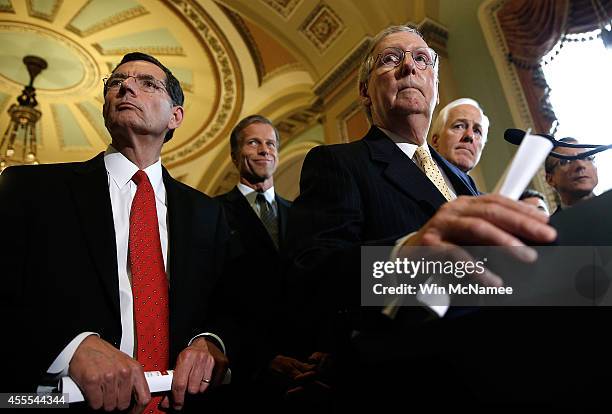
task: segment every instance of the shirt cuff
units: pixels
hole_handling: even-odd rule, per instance
[[[446,295],[442,298],[441,295],[435,295],[435,300],[432,295],[423,294],[419,291],[416,296],[417,301],[423,304],[436,314],[438,317],[442,318],[446,313],[450,304],[450,296]],[[398,305],[402,302],[400,296],[396,296],[396,297],[392,298],[389,304],[385,306],[381,312],[385,315],[392,319],[394,319],[399,309]],[[414,236],[417,232],[413,232],[397,240],[390,254],[390,260],[394,260],[398,257],[400,250],[409,239]],[[435,280],[431,277],[424,283],[429,284]],[[436,305],[429,304],[432,302],[436,303]],[[440,301],[445,302],[440,305]]]
[[[226,348],[221,338],[217,335],[209,332],[205,332],[195,336],[187,343],[189,347],[193,342],[195,340],[200,337],[207,337],[213,339],[215,343],[219,344],[223,354],[226,354]],[[228,368],[223,379],[222,384],[230,384],[232,375],[231,374],[231,370],[232,369]]]
[[[190,346],[197,338],[201,337],[205,337],[212,338],[220,347],[223,354],[226,354],[226,349],[224,343],[221,338],[217,335],[213,333],[205,332],[206,333],[202,333],[195,336],[188,342],[188,346]]]
[[[66,376],[68,375],[69,364],[76,350],[83,340],[87,337],[91,335],[95,335],[99,337],[99,334],[92,332],[83,332],[75,337],[61,352],[53,362],[47,370],[47,374],[59,377]]]

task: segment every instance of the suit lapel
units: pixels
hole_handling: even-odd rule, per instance
[[[69,184],[74,198],[77,212],[91,256],[101,279],[102,284],[116,314],[120,317],[119,293],[118,288],[118,276],[117,253],[114,225],[108,182],[108,177],[104,163],[103,152],[91,160],[76,166],[73,177]]]
[[[234,210],[233,215],[238,222],[240,227],[243,231],[255,233],[255,238],[258,240],[266,240],[270,249],[276,250],[276,247],[263,223],[261,221],[247,200],[237,187],[235,187],[228,195],[228,201],[230,201],[231,207]]]
[[[383,174],[387,180],[391,182],[404,193],[415,200],[428,203],[435,209],[439,208],[446,200],[424,173],[399,149],[395,143],[376,127],[372,127],[364,139],[364,141],[369,148],[372,160],[382,164],[386,164]]]
[[[447,176],[450,180],[454,188],[457,195],[478,195],[479,193],[470,177],[445,159],[430,146],[430,152],[437,163],[444,171]]]
[[[289,209],[290,205],[288,201],[276,195],[275,197],[277,202],[279,219],[279,243],[281,247],[283,246],[285,239],[287,226],[288,216]]]

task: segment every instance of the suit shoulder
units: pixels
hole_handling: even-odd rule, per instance
[[[363,141],[361,140],[355,142],[338,144],[322,145],[312,148],[308,153],[305,162],[315,162],[330,159],[336,161],[352,163],[368,155],[368,151],[367,147]]]

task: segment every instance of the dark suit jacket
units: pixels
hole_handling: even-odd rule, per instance
[[[317,147],[310,151],[304,162],[300,183],[300,195],[295,201],[290,214],[289,231],[289,244],[292,261],[288,275],[292,301],[299,307],[318,304],[311,309],[321,309],[320,304],[335,301],[340,308],[359,305],[359,282],[360,246],[365,245],[394,245],[397,239],[419,229],[446,200],[421,170],[378,128],[372,127],[363,139],[352,143]],[[432,156],[450,179],[458,195],[476,195],[477,191],[469,177],[444,159],[430,146]]]
[[[254,375],[266,365],[279,350],[278,338],[272,338],[278,333],[283,306],[281,304],[283,286],[280,273],[281,259],[285,250],[287,224],[290,202],[276,195],[279,224],[279,249],[278,251],[262,222],[236,186],[231,191],[217,197],[224,207],[231,234],[232,251],[238,252],[234,260],[230,277],[234,287],[233,292],[232,309],[239,326],[240,339],[232,342],[241,344],[238,352],[232,354],[233,382],[238,382]]]
[[[89,161],[75,163],[17,167],[7,169],[0,178],[0,215],[5,219],[10,239],[0,251],[4,264],[3,279],[8,286],[2,293],[3,317],[11,318],[11,358],[18,360],[19,383],[12,382],[12,388],[21,391],[34,387],[55,358],[74,336],[85,331],[97,332],[105,340],[117,347],[120,343],[121,331],[115,235],[107,176],[102,153]],[[221,308],[213,303],[219,298],[212,294],[220,283],[229,231],[220,204],[199,192],[173,179],[164,168],[163,179],[167,193],[169,245],[168,257],[170,321],[170,358],[172,367],[178,354],[195,334],[206,332],[223,334],[217,313]]]

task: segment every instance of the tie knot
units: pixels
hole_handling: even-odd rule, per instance
[[[263,204],[267,203],[267,200],[263,194],[264,193],[258,193],[256,197],[256,202],[260,204]]]
[[[148,180],[148,178],[146,174],[143,170],[139,170],[133,175],[132,180],[138,187],[143,181]]]
[[[418,161],[422,163],[429,162],[430,159],[431,161],[431,157],[425,146],[426,145],[423,145],[418,147],[415,153],[415,157],[416,156]]]

